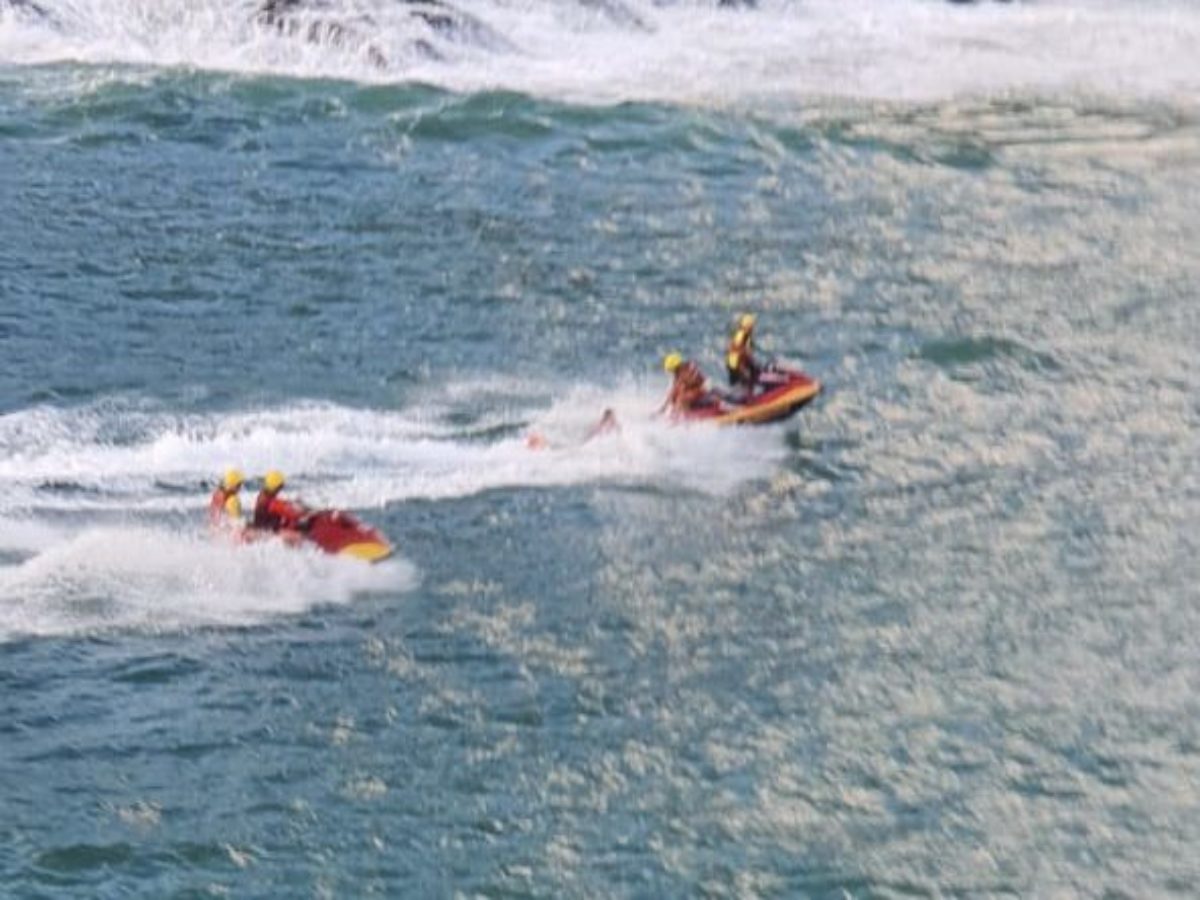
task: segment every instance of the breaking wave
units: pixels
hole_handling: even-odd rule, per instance
[[[1200,44],[1200,8],[1177,0],[1141,3],[1106,0],[1043,0],[1039,2],[958,4],[929,0],[772,0],[735,4],[706,0],[413,0],[327,0],[320,2],[254,0],[0,0],[0,59],[26,64],[62,61],[278,74],[307,78],[332,77],[372,82],[419,82],[459,91],[503,89],[556,98],[589,101],[650,100],[717,105],[809,103],[824,97],[927,101],[973,95],[1064,93],[1192,101],[1200,84],[1193,48]]]

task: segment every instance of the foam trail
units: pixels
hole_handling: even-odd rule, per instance
[[[195,515],[206,501],[206,487],[224,468],[235,464],[255,476],[274,466],[286,472],[293,487],[312,505],[366,508],[416,498],[453,498],[496,488],[607,483],[677,487],[721,494],[745,480],[767,476],[787,451],[773,430],[722,430],[703,425],[675,427],[652,415],[658,396],[633,384],[613,391],[581,386],[555,402],[479,400],[479,391],[453,384],[438,398],[401,411],[359,410],[327,404],[299,403],[289,408],[221,414],[179,414],[146,406],[108,401],[79,409],[37,408],[0,417],[0,514],[18,520],[34,515]],[[614,408],[622,430],[585,443],[583,437],[605,407]],[[529,428],[544,432],[551,445],[547,452],[531,452],[524,438]]]
[[[92,527],[15,565],[0,568],[0,641],[17,636],[92,633],[114,630],[170,631],[207,625],[247,625],[277,616],[302,612],[317,604],[344,603],[362,592],[407,590],[417,581],[414,568],[401,560],[374,565],[285,548],[274,541],[239,547],[212,540],[199,533],[180,533],[156,527]]]
[[[410,5],[383,0],[333,0],[296,13],[300,37],[288,38],[255,22],[256,2],[245,0],[41,0],[52,15],[44,21],[10,12],[0,18],[0,57],[25,64],[65,60],[353,79],[372,82],[422,82],[462,91],[509,89],[536,95],[584,101],[653,100],[711,105],[786,104],[830,97],[917,101],[1012,93],[1105,95],[1133,99],[1158,98],[1193,104],[1200,82],[1194,50],[1200,43],[1200,7],[1182,0],[1064,0],[964,6],[933,0],[763,0],[756,9],[726,10],[707,0],[629,0],[595,4],[550,0],[459,0],[451,5],[472,23],[447,35],[412,13]],[[333,35],[311,25],[325,22],[341,26]]]
[[[89,633],[113,629],[170,630],[215,624],[236,626],[349,599],[362,591],[406,589],[417,578],[411,565],[399,560],[375,566],[282,547],[274,542],[236,547],[211,540],[202,526],[208,481],[231,463],[256,474],[273,465],[287,470],[293,490],[312,505],[363,508],[416,498],[452,499],[496,488],[615,484],[721,493],[773,471],[787,452],[777,430],[674,426],[652,415],[659,394],[634,384],[611,390],[582,385],[551,403],[522,396],[520,385],[459,383],[404,411],[380,411],[302,402],[288,408],[220,414],[181,414],[138,400],[106,400],[79,408],[37,407],[0,416],[0,560],[0,636]],[[588,431],[605,407],[615,410],[620,429],[588,440]],[[535,429],[549,444],[539,451],[527,446],[527,435]]]

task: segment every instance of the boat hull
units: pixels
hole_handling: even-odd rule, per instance
[[[373,563],[386,559],[394,553],[394,547],[378,530],[361,522],[351,514],[343,511],[326,509],[309,512],[302,521],[303,527],[296,529],[283,529],[277,532],[248,526],[241,532],[240,539],[244,542],[253,542],[267,538],[278,538],[290,546],[312,545],[329,554],[358,559]]]
[[[322,510],[312,514],[308,519],[308,527],[301,532],[305,541],[316,545],[327,553],[359,559],[370,562],[378,562],[392,555],[394,549],[388,540],[377,530],[358,521],[353,515],[337,510]]]
[[[822,386],[819,381],[800,371],[788,371],[779,383],[771,386],[743,404],[723,401],[711,406],[680,413],[680,418],[690,421],[704,421],[719,425],[751,425],[768,424],[785,420],[793,415],[810,402],[820,393]]]

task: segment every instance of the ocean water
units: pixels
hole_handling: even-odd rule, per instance
[[[254,2],[155,0],[0,2],[0,897],[1197,897],[1200,880],[1200,5],[1180,0],[1047,0],[962,6],[926,0],[762,1],[753,9],[710,2],[460,0],[437,25],[404,4],[330,0],[276,28],[256,20]],[[661,354],[678,348],[717,376],[729,321],[754,309],[764,350],[821,378],[823,396],[784,425],[736,430],[669,426],[653,415],[666,389]],[[230,464],[256,475],[277,466],[306,502],[351,509],[395,540],[398,555],[375,567],[268,544],[232,548],[205,533],[207,491]],[[609,406],[622,430],[583,444],[586,429]]]

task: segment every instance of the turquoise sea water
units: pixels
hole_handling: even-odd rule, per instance
[[[234,10],[197,5],[173,19],[131,0],[62,3],[52,24],[0,12],[0,896],[20,897],[699,896],[1194,896],[1199,892],[1200,368],[1200,131],[1190,37],[1200,33],[1200,12],[1190,4],[1051,3],[962,9],[933,3],[630,6],[642,26],[595,10],[483,3],[466,8],[502,40],[446,44],[436,59],[391,52],[382,72],[357,46],[261,37]],[[745,309],[758,311],[763,346],[823,380],[823,397],[783,426],[741,430],[671,427],[651,416],[666,387],[660,355],[680,348],[717,375],[727,324]],[[352,509],[397,541],[398,557],[375,568],[266,544],[231,548],[204,533],[208,487],[224,467],[282,468],[306,501]],[[403,49],[413,35],[384,15],[356,23],[365,41]],[[603,407],[615,408],[621,432],[579,443]],[[528,431],[545,433],[551,449],[529,451]]]

